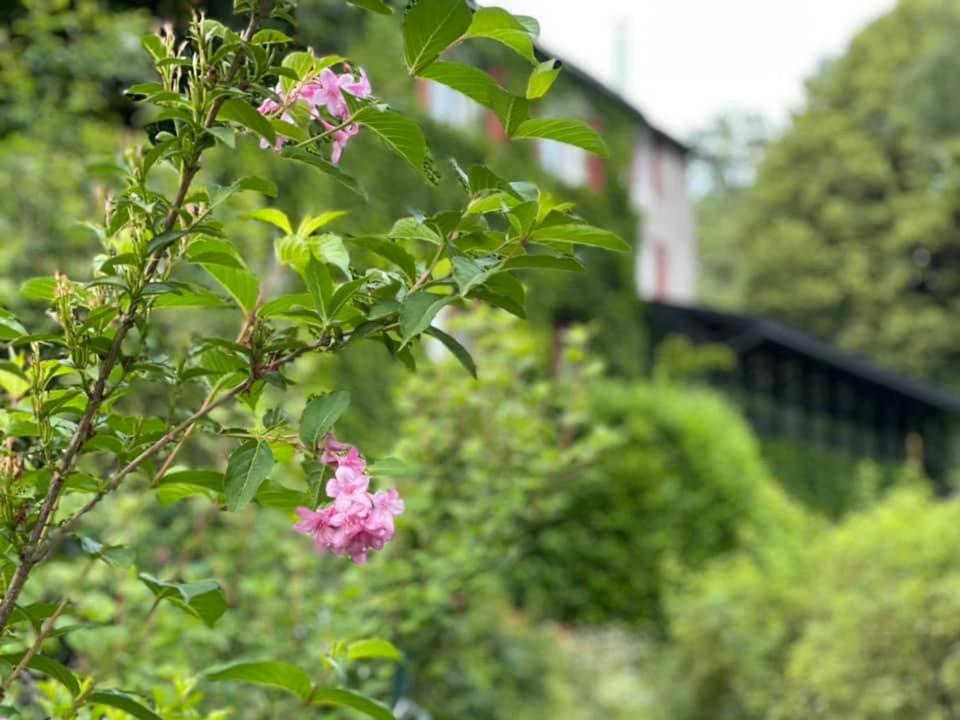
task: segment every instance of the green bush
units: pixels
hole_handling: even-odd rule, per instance
[[[662,624],[662,591],[677,568],[697,568],[710,558],[741,546],[745,533],[763,533],[767,508],[761,501],[760,490],[770,483],[751,432],[737,413],[713,391],[669,385],[604,381],[589,386],[589,420],[605,427],[617,438],[584,471],[551,480],[549,501],[526,519],[523,561],[516,568],[514,585],[520,604],[545,616],[567,621],[598,623],[613,621]]]
[[[872,509],[854,515],[826,533],[793,532],[777,542],[714,565],[668,603],[672,643],[665,651],[668,669],[659,687],[666,688],[663,705],[668,718],[738,718],[885,720],[915,719],[944,720],[955,717],[960,697],[960,566],[955,549],[960,540],[960,504],[934,501],[921,489],[900,489]]]

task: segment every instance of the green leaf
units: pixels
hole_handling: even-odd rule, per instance
[[[507,92],[503,92],[493,97],[493,109],[500,120],[507,135],[512,137],[529,118],[529,104],[526,98],[519,97]]]
[[[251,39],[252,43],[260,45],[277,44],[284,44],[292,42],[292,38],[279,30],[271,29],[263,29],[256,32]]]
[[[313,299],[314,305],[324,321],[330,320],[329,309],[333,291],[333,283],[329,271],[324,263],[311,256],[304,269],[303,275],[308,291]]]
[[[203,269],[220,284],[234,299],[243,310],[250,312],[255,307],[259,294],[259,282],[257,276],[245,268],[238,268],[217,264],[202,264]]]
[[[230,98],[224,102],[218,113],[217,119],[232,121],[241,125],[261,136],[272,145],[276,139],[276,134],[270,122],[246,101],[234,98]]]
[[[589,246],[599,247],[615,251],[626,252],[631,249],[629,244],[612,232],[588,225],[573,224],[541,227],[533,230],[530,235],[532,240],[540,242],[548,242],[570,243]]]
[[[335,317],[340,310],[367,281],[366,277],[360,277],[339,286],[334,293],[330,302],[330,316]]]
[[[559,75],[562,67],[558,61],[551,59],[538,64],[531,73],[528,82],[526,93],[527,99],[535,99],[543,97],[548,92]]]
[[[455,256],[452,260],[454,280],[457,284],[460,291],[461,295],[467,295],[473,287],[483,283],[493,273],[489,270],[485,271],[472,259],[466,256]]]
[[[211,669],[205,673],[207,679],[215,682],[226,681],[238,681],[257,685],[274,687],[286,690],[303,699],[307,698],[311,691],[312,685],[310,677],[302,670],[296,666],[289,663],[278,661],[246,662],[241,661]]]
[[[37,652],[28,662],[26,667],[38,671],[59,682],[75,697],[80,693],[80,687],[76,676],[65,666],[59,662]],[[23,659],[25,653],[1,654],[0,659],[15,666]]]
[[[17,320],[13,314],[0,308],[0,341],[8,341],[21,336],[27,334],[26,328]]]
[[[484,38],[493,40],[500,43],[509,48],[533,64],[538,64],[534,49],[533,38],[528,28],[509,12],[501,8],[493,7],[485,7],[477,10],[465,35],[468,38]]]
[[[192,287],[180,295],[161,295],[154,302],[153,308],[195,307],[212,308],[228,308],[233,306],[228,301],[202,287]]]
[[[166,57],[167,51],[163,42],[159,36],[155,34],[145,34],[141,36],[140,41],[143,48],[156,60]]]
[[[376,720],[395,720],[394,715],[387,707],[377,702],[351,691],[343,689],[324,688],[315,690],[310,698],[313,705],[330,705],[355,709]]]
[[[536,138],[552,140],[563,143],[576,146],[603,157],[609,157],[607,146],[597,131],[587,123],[581,120],[553,118],[555,119],[531,119],[523,121],[510,135],[516,139],[525,139]]]
[[[52,301],[56,296],[57,280],[53,277],[36,277],[27,280],[20,286],[20,295],[26,299],[35,300]]]
[[[365,249],[386,259],[401,269],[408,279],[415,282],[416,276],[416,260],[400,246],[389,240],[374,236],[348,237],[348,242]]]
[[[456,358],[463,366],[475,379],[478,377],[476,365],[468,350],[452,336],[435,327],[428,327],[424,333],[440,341]]]
[[[235,149],[235,142],[236,132],[232,127],[226,126],[215,126],[207,129],[207,131],[223,144],[231,149]]]
[[[276,184],[270,180],[259,176],[246,176],[234,182],[231,187],[235,188],[238,191],[248,190],[257,192],[268,197],[276,197],[278,193]]]
[[[272,225],[289,235],[295,234],[288,218],[282,211],[273,208],[262,208],[248,213],[249,218],[255,219]]]
[[[364,9],[383,15],[393,15],[393,9],[382,0],[346,0],[351,4]]]
[[[106,545],[93,538],[86,536],[79,537],[81,548],[83,552],[92,557],[100,559],[112,567],[128,568],[134,565],[134,554],[132,550],[122,545]]]
[[[313,166],[331,177],[340,184],[361,196],[366,198],[366,194],[355,179],[350,175],[318,154],[299,147],[287,147],[282,151],[281,155],[290,159]]]
[[[297,234],[305,238],[310,236],[322,227],[338,219],[347,215],[347,211],[338,210],[324,212],[317,216],[312,216],[304,218],[297,230]]]
[[[161,504],[169,505],[189,497],[200,495],[212,498],[223,491],[224,483],[224,473],[213,470],[189,470],[167,473],[159,482],[157,488],[157,497]]]
[[[454,300],[454,296],[441,296],[423,291],[419,291],[406,296],[401,304],[399,315],[399,319],[401,335],[404,341],[402,346],[406,345],[411,339],[428,328],[440,309]]]
[[[420,77],[432,80],[447,86],[468,97],[478,103],[491,109],[495,109],[495,98],[499,97],[506,92],[489,74],[473,66],[455,62],[442,61],[434,63],[421,72]]]
[[[140,720],[163,720],[163,718],[143,704],[138,697],[130,693],[114,689],[109,689],[91,692],[87,697],[87,705],[103,705],[119,709]]]
[[[380,459],[373,463],[368,465],[369,474],[375,477],[388,477],[405,476],[413,474],[416,470],[408,464],[396,458],[389,457]]]
[[[400,652],[393,644],[386,640],[379,638],[371,638],[357,641],[349,644],[347,650],[347,656],[349,660],[371,658],[386,659],[398,662],[401,660]]]
[[[398,112],[369,105],[362,108],[353,115],[354,121],[370,129],[394,152],[407,161],[417,172],[422,173],[427,153],[426,140],[422,130],[415,122]]]
[[[301,416],[299,433],[302,441],[307,448],[312,449],[316,448],[320,441],[332,428],[336,422],[349,407],[351,397],[349,391],[339,390],[333,392],[313,397],[308,401]]]
[[[322,261],[333,265],[340,269],[346,277],[350,277],[349,263],[350,259],[342,238],[338,235],[331,233],[326,233],[321,235],[308,238],[306,243],[312,255]]]
[[[411,75],[416,75],[427,66],[438,58],[440,54],[463,35],[471,25],[472,14],[465,0],[420,0],[406,12],[403,23],[404,56]]]
[[[190,232],[187,230],[169,230],[159,234],[151,240],[147,246],[147,255],[154,255],[162,252],[172,245],[178,240]]]
[[[561,271],[582,272],[586,269],[575,257],[564,257],[542,254],[537,255],[525,255],[511,258],[501,265],[503,270],[544,269]]]
[[[391,239],[398,240],[419,240],[428,242],[435,245],[443,245],[443,237],[436,230],[417,219],[412,217],[406,217],[396,221],[388,234]]]
[[[224,478],[224,491],[228,511],[236,511],[249,503],[254,497],[261,484],[266,480],[274,465],[274,458],[268,443],[261,440],[249,440],[236,449],[230,454]]]
[[[137,577],[150,589],[158,600],[168,600],[184,611],[204,621],[209,627],[213,627],[226,610],[227,606],[222,588],[216,580],[205,580],[187,583],[178,583],[162,581],[146,573],[140,573]]]

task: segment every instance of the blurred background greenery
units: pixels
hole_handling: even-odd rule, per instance
[[[152,601],[132,569],[83,561],[52,563],[42,583],[84,598],[78,612],[102,631],[55,641],[57,658],[134,691],[161,685],[182,699],[182,718],[281,718],[300,711],[269,690],[194,684],[193,675],[228,658],[267,656],[318,666],[330,642],[374,635],[390,638],[404,653],[399,667],[363,669],[351,681],[395,706],[398,718],[736,719],[797,718],[948,720],[960,712],[960,507],[932,497],[916,464],[887,468],[796,446],[761,444],[735,407],[701,380],[728,359],[688,344],[653,355],[628,260],[588,256],[587,276],[538,279],[528,326],[492,313],[460,312],[448,324],[470,340],[480,364],[480,380],[468,383],[457,364],[421,356],[417,374],[387,364],[386,352],[365,346],[302,371],[302,394],[336,385],[350,388],[355,400],[340,433],[373,457],[396,456],[412,469],[396,481],[408,504],[395,542],[365,567],[314,555],[282,515],[219,512],[202,498],[163,504],[148,490],[118,496],[85,524],[100,540],[131,546],[137,568],[167,578],[217,577],[232,606],[215,630]],[[779,140],[750,119],[728,119],[705,131],[720,180],[735,163],[757,164],[756,143],[768,147],[754,181],[716,182],[699,207],[706,299],[720,306],[777,313],[842,344],[926,377],[956,383],[960,193],[956,193],[959,112],[950,91],[960,7],[952,2],[905,0],[892,14],[861,33],[847,54],[811,81],[809,106]],[[17,0],[0,7],[0,302],[39,324],[45,321],[17,292],[23,279],[60,270],[80,277],[89,270],[90,231],[74,221],[99,219],[115,154],[139,140],[145,117],[121,92],[150,73],[138,37],[164,21],[182,23],[192,4],[179,0]],[[371,204],[246,142],[217,154],[204,171],[211,180],[261,173],[279,182],[279,206],[293,217],[337,208],[349,211],[337,231],[379,231],[410,210],[433,212],[458,190],[445,159],[486,162],[511,179],[537,172],[532,149],[466,136],[423,118],[445,179],[434,197],[397,161],[359,137],[344,162],[370,188]],[[298,42],[351,56],[367,70],[380,97],[417,114],[416,87],[393,70],[401,53],[395,23],[334,1],[302,3]],[[611,180],[601,193],[563,187],[547,175],[536,179],[576,201],[587,219],[636,242],[637,221],[623,187]],[[174,346],[189,347],[192,333],[221,321],[216,314],[182,310],[163,320]],[[267,229],[235,239],[266,269],[273,254]],[[63,691],[38,677],[30,693],[57,708]],[[917,234],[938,240],[920,269],[910,264]],[[190,448],[190,464],[221,467],[225,459],[200,446]],[[815,287],[796,278],[798,266],[821,278]],[[227,2],[209,2],[208,12],[227,20]],[[612,122],[604,129],[613,146],[625,130]],[[839,297],[850,298],[848,314],[831,312]],[[811,465],[821,490],[809,487]]]

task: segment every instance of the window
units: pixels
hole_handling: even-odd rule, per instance
[[[538,153],[541,165],[545,170],[565,184],[576,187],[584,185],[588,179],[588,157],[585,151],[577,147],[552,141],[539,141],[538,146]]]
[[[439,122],[459,129],[469,129],[477,127],[482,110],[474,101],[446,86],[438,83],[430,83],[426,89],[427,110],[430,117]]]

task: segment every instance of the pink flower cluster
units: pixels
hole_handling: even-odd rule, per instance
[[[306,101],[313,118],[320,122],[330,135],[333,145],[331,160],[332,164],[338,164],[348,141],[360,131],[356,123],[339,127],[350,118],[350,111],[343,92],[362,99],[370,96],[372,92],[369,80],[361,68],[359,78],[351,72],[339,74],[326,67],[317,77],[292,89],[289,94],[285,94],[279,82],[274,90],[282,102],[267,98],[257,109],[263,116],[273,116],[280,112],[280,119],[290,123],[295,122],[288,109],[298,100]],[[289,138],[278,135],[274,149],[278,152]],[[333,125],[320,113],[321,108],[325,110],[331,120],[338,121]],[[267,140],[261,140],[261,147],[269,147]]]
[[[300,506],[296,511],[301,520],[293,527],[297,532],[312,536],[318,552],[331,552],[336,555],[348,555],[358,564],[365,564],[369,550],[380,550],[395,535],[394,516],[403,513],[404,504],[395,489],[372,493],[368,491],[370,479],[366,472],[366,464],[356,447],[338,442],[330,433],[327,437],[321,456],[322,462],[334,469],[334,476],[326,484],[326,494],[333,499],[333,503],[316,511]]]

